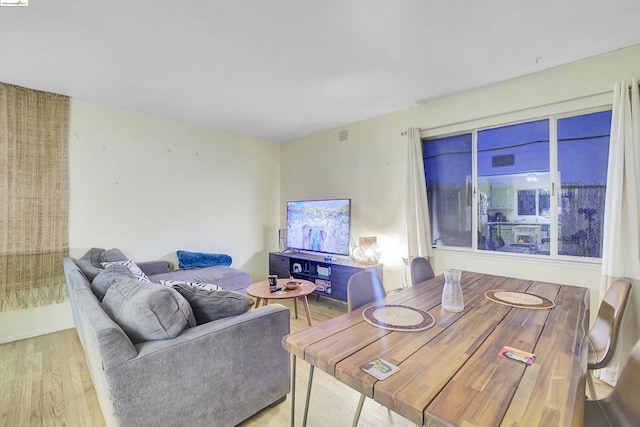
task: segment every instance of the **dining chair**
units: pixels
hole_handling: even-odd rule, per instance
[[[358,308],[371,302],[383,299],[386,295],[385,289],[375,271],[365,270],[351,276],[347,284],[347,299],[348,311],[350,312]],[[366,397],[365,394],[361,394],[352,423],[352,427],[356,426],[358,422],[363,406]],[[389,417],[392,422],[391,414],[389,409]]]
[[[414,286],[419,283],[423,282],[436,276],[429,262],[426,258],[422,257],[417,257],[412,260],[411,265],[411,279]]]
[[[640,339],[634,346],[621,372],[618,380],[611,393],[602,399],[598,400],[586,400],[584,410],[584,427],[613,427],[640,426],[640,377]]]
[[[347,303],[349,312],[373,301],[380,300],[386,296],[385,290],[379,278],[375,272],[370,270],[363,270],[351,276],[348,281],[347,286]]]
[[[617,279],[611,285],[607,291],[600,305],[594,325],[590,330],[587,337],[589,349],[588,358],[588,367],[587,384],[589,388],[589,393],[591,397],[595,397],[595,390],[592,377],[592,371],[603,368],[609,365],[615,353],[622,318],[629,298],[631,287],[631,283],[624,279]]]

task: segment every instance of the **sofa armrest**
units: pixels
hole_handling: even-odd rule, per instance
[[[145,274],[149,276],[152,275],[167,273],[172,271],[172,266],[169,261],[161,260],[156,261],[138,262],[136,263]]]
[[[185,425],[235,425],[265,407],[279,400],[289,392],[290,382],[290,357],[281,344],[282,338],[290,332],[290,314],[287,308],[278,304],[250,310],[242,315],[225,318],[187,329],[174,339],[141,343],[136,346],[138,353],[137,357],[105,369],[116,418],[123,425],[134,424],[140,426],[166,424],[167,420],[180,420]],[[213,424],[205,420],[217,420]]]

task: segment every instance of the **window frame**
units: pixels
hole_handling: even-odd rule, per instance
[[[558,174],[558,120],[583,115],[613,110],[611,102],[599,105],[560,112],[523,117],[509,121],[499,121],[500,117],[507,117],[510,113],[492,117],[492,123],[475,127],[460,128],[453,131],[440,133],[436,132],[427,136],[421,136],[421,144],[426,140],[450,137],[467,134],[471,134],[472,140],[471,152],[472,160],[471,176],[472,186],[472,240],[471,247],[464,247],[441,245],[431,245],[434,250],[442,250],[450,252],[470,253],[484,257],[496,257],[500,259],[514,257],[518,259],[543,260],[590,264],[601,264],[602,258],[558,254],[558,238],[559,234],[558,223],[558,209],[560,202],[561,189]],[[550,194],[549,221],[550,251],[549,255],[534,254],[511,252],[503,252],[482,250],[478,248],[478,204],[479,200],[478,189],[478,133],[482,131],[507,126],[527,123],[541,120],[549,120],[549,166]]]

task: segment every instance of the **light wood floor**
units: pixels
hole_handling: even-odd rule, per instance
[[[105,426],[87,368],[83,351],[74,328],[37,337],[0,345],[0,426],[12,427],[17,426]],[[308,421],[308,427],[350,426],[360,394],[320,370],[316,369],[314,375],[313,388]],[[394,413],[389,417],[387,409],[370,399],[366,399],[359,426],[414,426],[411,422]],[[289,396],[285,402],[264,410],[242,423],[242,427],[272,427],[289,426],[291,402]],[[311,297],[309,301],[314,325],[346,312],[346,305],[329,299]],[[301,425],[309,368],[306,362],[298,360],[297,367],[296,414],[296,425]],[[300,319],[291,319],[292,332],[307,327],[304,311],[299,307]],[[596,379],[596,390],[600,398],[608,393],[610,387]],[[283,302],[294,312],[292,302],[287,300]]]
[[[85,357],[75,329],[67,330],[0,345],[0,426],[104,426],[104,422],[86,364]]]

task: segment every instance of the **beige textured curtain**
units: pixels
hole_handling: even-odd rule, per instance
[[[602,274],[600,293],[601,300],[612,282],[617,278],[628,278],[632,283],[631,295],[624,314],[616,351],[612,363],[606,368],[599,371],[600,378],[611,384],[616,384],[619,371],[626,361],[633,346],[640,337],[640,225],[638,219],[640,208],[640,88],[638,78],[630,81],[622,81],[614,84],[612,117],[604,224],[603,241]]]
[[[50,304],[63,301],[66,297],[61,259],[68,253],[68,132],[69,98],[65,96],[28,89],[12,85],[0,83],[0,311],[5,311]]]

